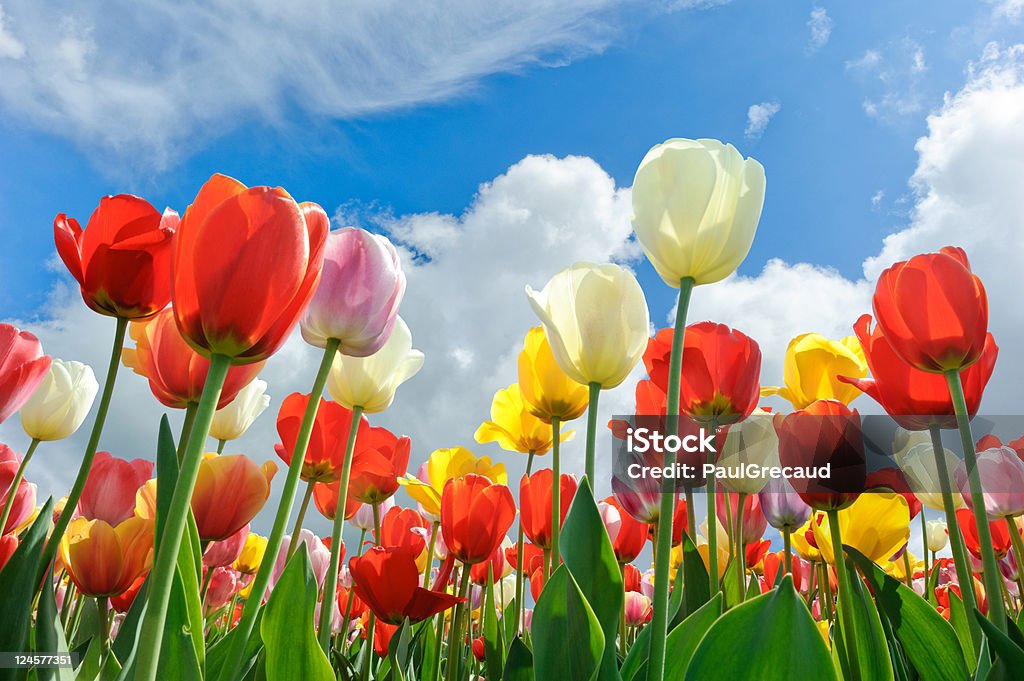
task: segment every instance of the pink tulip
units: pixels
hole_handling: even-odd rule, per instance
[[[742,540],[745,546],[760,540],[767,528],[767,520],[761,508],[759,499],[757,495],[749,495],[745,498],[742,531]],[[729,518],[735,523],[738,510],[738,495],[733,492],[726,495],[718,495],[716,499],[716,515],[724,526]],[[726,502],[730,507],[730,516],[726,514]],[[728,495],[728,502],[725,500]]]
[[[248,523],[234,534],[223,540],[210,543],[203,555],[202,562],[203,566],[213,568],[227,566],[233,563],[240,555],[249,532],[249,525]]]
[[[4,323],[0,325],[0,423],[19,410],[39,385],[49,370],[51,358],[43,354],[41,345],[37,337],[12,325]]]
[[[299,550],[298,544],[304,544],[307,550],[313,575],[317,582],[318,586],[322,587],[330,562],[330,551],[319,537],[307,529],[302,529],[298,535],[296,550]],[[289,548],[291,544],[291,536],[285,535],[274,564],[266,596],[267,598],[283,573],[289,556]]]
[[[78,512],[81,516],[91,520],[95,519],[104,520],[113,527],[134,515],[137,490],[152,477],[154,464],[141,458],[128,461],[112,457],[108,452],[98,452],[93,462],[78,505]]]
[[[650,524],[658,520],[660,513],[661,489],[661,480],[650,476],[634,478],[616,471],[611,480],[613,495],[623,509],[639,522]],[[647,468],[662,466],[661,460],[662,454],[651,449],[645,453],[631,453],[630,463],[636,463]]]
[[[349,227],[329,233],[326,243],[322,275],[316,291],[301,320],[302,337],[313,346],[324,347],[329,338],[340,340],[339,351],[344,355],[363,357],[375,354],[390,337],[405,290],[406,281],[396,249],[387,238],[356,228]]]
[[[986,513],[990,519],[1009,517],[1024,514],[1024,464],[1013,449],[1006,447],[995,447],[977,453],[977,469],[980,476]],[[973,508],[965,464],[961,463],[956,473],[956,481],[968,506]]]
[[[599,502],[598,507],[603,523],[610,540],[614,543],[615,539],[620,531],[622,522],[621,515],[618,510],[611,504],[604,502]]]
[[[370,504],[362,504],[349,521],[354,526],[367,532],[374,532],[373,506]],[[379,517],[383,519],[386,514],[396,504],[392,496],[378,504],[378,509]]]
[[[625,594],[625,617],[627,625],[636,627],[644,625],[652,619],[653,610],[651,601],[648,597],[638,592],[630,591]]]
[[[23,478],[19,484],[8,520],[0,533],[5,535],[14,531],[30,518],[35,508],[36,498],[36,485],[29,483]],[[0,444],[0,509],[5,505],[14,479],[22,459],[7,445]],[[17,545],[16,538],[13,546]]]
[[[241,586],[237,577],[237,572],[230,568],[217,566],[209,576],[209,582],[205,596],[205,603],[208,610],[215,610],[227,604]]]

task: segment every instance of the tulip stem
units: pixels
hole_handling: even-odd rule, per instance
[[[791,536],[791,531],[787,525],[783,530],[784,552],[784,564],[785,574],[792,575],[792,559]]]
[[[218,455],[222,454],[224,450],[228,440],[220,439],[218,441],[217,451],[216,449]]]
[[[909,556],[909,545],[904,548],[903,557],[903,564],[905,575],[905,583],[908,588],[913,588],[912,580],[913,578],[912,571],[912,567]]]
[[[626,600],[624,597],[620,609],[619,634],[619,654],[625,659],[627,652],[627,638],[628,632],[626,624]],[[625,584],[625,563],[620,563],[619,566],[623,582]]]
[[[961,597],[967,612],[973,612],[977,605],[975,591],[973,587],[973,572],[967,557],[967,551],[956,515],[950,475],[948,470],[944,447],[942,446],[940,426],[932,424],[929,428],[947,526],[951,550],[958,580],[961,585],[969,585],[961,589]],[[975,652],[980,649],[982,633],[976,618],[967,617]]]
[[[926,591],[930,576],[928,538],[926,516],[925,518],[924,508],[922,508],[920,512],[920,521],[922,532],[922,539],[925,583]],[[926,598],[930,595],[926,592]]]
[[[8,534],[7,525],[17,495],[17,491],[23,478],[29,462],[40,442],[39,439],[33,438],[25,454],[7,491],[2,513],[0,516],[0,534]],[[9,528],[12,533],[17,528]]]
[[[1016,563],[1017,569],[1017,580],[1020,596],[1024,599],[1024,542],[1021,537],[1021,533],[1012,517],[1007,516],[1004,519],[1008,529]]]
[[[552,433],[552,465],[551,488],[551,535],[550,542],[552,562],[552,572],[560,563],[560,549],[559,545],[560,529],[560,508],[561,504],[560,493],[560,449],[559,445],[560,435],[560,417],[552,417],[551,421]],[[588,466],[590,465],[589,430],[588,431]]]
[[[370,680],[370,670],[372,663],[372,657],[374,653],[374,640],[376,617],[372,610],[368,614],[366,637],[366,647],[365,654],[362,661],[362,670],[361,679]]]
[[[348,629],[351,621],[351,615],[354,599],[354,592],[350,585],[348,592],[348,597],[342,625],[340,632],[341,634],[343,645],[347,644],[349,635]],[[360,538],[356,550],[356,557],[362,556],[362,549],[365,538],[366,530],[362,529],[360,533]]]
[[[463,565],[459,593],[460,600],[456,607],[451,626],[448,649],[448,665],[446,677],[448,681],[454,681],[458,678],[463,654],[462,636],[463,624],[462,620],[465,610],[465,603],[470,575],[470,565]]]
[[[670,558],[672,540],[674,508],[676,497],[674,480],[665,477],[662,481],[662,490],[655,548],[655,574],[653,608],[647,677],[648,681],[663,681],[665,665],[665,652],[668,622]],[[678,434],[680,378],[687,311],[695,282],[692,277],[684,277],[680,282],[669,368],[665,431],[667,436]],[[662,464],[667,468],[675,463],[675,455],[666,447]],[[713,565],[718,566],[713,547],[710,554]],[[688,504],[688,514],[692,514],[692,504]],[[691,519],[690,531],[696,531]],[[717,572],[712,579],[717,583]]]
[[[298,541],[298,537],[301,531],[304,518],[314,489],[315,481],[311,480],[307,482],[307,486],[300,505],[299,510],[290,540],[287,554],[289,558],[296,549]]]
[[[738,496],[738,505],[735,522],[736,522],[735,538],[736,552],[734,558],[736,564],[737,584],[739,588],[739,602],[741,603],[745,600],[746,590],[746,567],[745,546],[743,540],[743,529],[744,507],[747,494],[741,493]]]
[[[335,595],[342,545],[342,532],[346,511],[346,506],[352,462],[358,428],[363,411],[362,406],[353,406],[341,475],[339,479],[338,496],[332,530],[332,541],[330,549],[330,562],[324,585],[323,598],[319,620],[318,638],[325,653],[329,652],[332,610],[329,604]],[[380,545],[379,507],[376,503],[372,506],[375,528],[375,544]],[[368,634],[372,641],[372,626]]]
[[[429,543],[427,549],[425,565],[423,576],[423,588],[430,588],[430,582],[431,570],[434,558],[434,552],[437,536],[439,529],[439,522],[432,523]]]
[[[839,523],[838,511],[834,509],[829,509],[828,516],[834,563],[839,584],[839,590],[836,607],[839,612],[839,618],[842,634],[843,648],[840,660],[844,654],[851,672],[851,680],[861,679],[859,664],[859,660],[856,649],[858,638],[853,617],[852,603],[853,593],[849,575],[846,564]]]
[[[189,402],[186,407],[178,445],[176,453],[179,466],[181,465],[186,447],[190,438],[191,432],[193,428],[198,404],[194,402]]]
[[[56,554],[61,539],[75,512],[89,474],[99,443],[100,438],[109,408],[128,324],[128,319],[118,317],[116,321],[116,329],[106,376],[96,415],[83,458],[77,476],[60,515],[45,547],[40,565],[40,578],[35,583],[40,584],[43,575]]]
[[[97,597],[96,602],[100,627],[100,655],[101,659],[105,658],[109,649],[110,641],[110,630],[109,599],[106,597]]]
[[[720,582],[718,570],[718,538],[717,534],[718,522],[716,512],[717,486],[715,475],[709,475],[707,479],[707,522],[709,562],[709,573],[712,596],[720,592]],[[714,464],[713,454],[709,454],[709,462]],[[731,508],[727,502],[726,509]]]
[[[588,422],[586,448],[586,466],[585,470],[587,478],[590,484],[591,490],[595,490],[595,480],[596,438],[599,400],[601,388],[601,384],[597,382],[590,382],[589,387]]]
[[[994,552],[978,468],[974,442],[960,376],[958,370],[952,370],[945,373],[955,413],[962,444],[968,478],[974,516],[980,545],[983,568],[983,577],[987,593],[990,594],[988,617],[1001,631],[1006,632],[1005,612],[1004,604],[999,596],[1002,578]]]
[[[687,484],[684,488],[684,496],[686,505],[687,525],[686,532],[691,538],[695,536],[694,534],[696,526],[696,518],[694,504],[693,491]],[[684,554],[684,561],[685,559],[685,552]]]
[[[271,559],[262,561],[252,584],[251,596],[246,601],[220,676],[220,681],[233,681],[237,678],[262,600],[268,586],[276,556],[280,548],[290,512],[294,501],[307,448],[326,381],[340,342],[336,339],[328,339],[299,430],[273,526],[264,554]],[[344,497],[339,493],[339,506]]]
[[[216,353],[210,359],[210,365],[194,423],[175,486],[167,516],[162,523],[163,529],[149,581],[147,601],[139,641],[140,658],[138,658],[135,678],[139,681],[152,681],[156,679],[172,583],[182,539],[189,515],[193,491],[202,459],[202,452],[231,362],[231,358]]]
[[[517,617],[514,628],[514,636],[518,636],[521,630],[521,622],[524,609],[523,596],[524,598],[524,574],[525,570],[524,561],[524,528],[520,518],[517,532],[516,595],[516,615]],[[527,468],[527,476],[531,475],[530,474],[535,456],[535,451],[531,450],[528,455]],[[437,525],[435,522],[435,532]]]

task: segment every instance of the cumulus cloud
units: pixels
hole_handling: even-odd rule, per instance
[[[760,137],[766,129],[770,121],[781,109],[781,105],[777,102],[763,102],[749,106],[747,114],[747,124],[744,132],[746,137],[753,139]]]
[[[814,7],[811,12],[807,24],[809,31],[808,50],[812,52],[816,51],[823,47],[829,41],[833,27],[833,20],[828,14],[826,9],[821,7]]]

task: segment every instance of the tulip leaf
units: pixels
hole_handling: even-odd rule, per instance
[[[685,589],[683,593],[686,616],[695,612],[710,600],[710,579],[702,557],[689,535],[684,530],[682,535],[683,547],[683,568]]]
[[[721,593],[715,596],[676,627],[669,633],[666,642],[665,667],[664,677],[668,679],[683,678],[694,652],[702,639],[722,614],[723,603]]]
[[[0,571],[0,623],[0,651],[28,651],[29,629],[32,618],[32,603],[39,581],[41,555],[52,518],[52,499],[48,499],[30,528],[21,538],[18,546],[4,567]],[[28,669],[24,668],[0,668],[0,681],[6,681],[26,678]]]
[[[1001,631],[979,611],[976,608],[973,614],[984,632],[992,650],[1003,661],[1007,668],[1017,670],[1024,670],[1024,650],[1019,646],[1005,633]]]
[[[727,609],[741,604],[744,600],[745,594],[737,583],[737,571],[739,563],[734,559],[730,559],[728,563],[722,579],[722,591],[724,595],[725,605]]]
[[[510,644],[508,654],[502,674],[498,677],[503,681],[534,681],[533,657],[531,652],[521,637],[515,637]]]
[[[327,657],[319,645],[314,627],[314,619],[318,590],[317,584],[311,569],[305,545],[300,543],[298,548],[289,560],[266,605],[260,629],[266,652],[266,677],[268,681],[284,681],[292,679],[303,679],[307,681],[334,681],[335,675]]]
[[[503,657],[504,653],[504,646],[501,629],[498,624],[494,599],[494,589],[492,577],[492,570],[489,566],[488,584],[486,590],[483,618],[483,632],[485,652],[485,662],[488,678],[500,679],[504,663]]]
[[[847,634],[841,625],[837,629],[837,637],[843,640],[843,649],[857,656],[858,667],[862,681],[894,681],[894,673],[890,656],[878,652],[887,649],[887,642],[878,611],[872,599],[868,596],[861,580],[855,577],[855,571],[849,581],[852,592],[847,598],[840,597],[837,607],[840,614],[838,620],[840,624],[844,621],[841,614],[844,607],[850,606],[857,638],[851,644],[845,638]],[[851,569],[847,563],[847,570]]]
[[[46,654],[68,654],[68,647],[63,628],[56,607],[52,568],[43,580],[40,598],[36,616],[35,639],[34,652]],[[67,667],[40,667],[36,669],[37,681],[73,681],[74,675],[71,669]]]
[[[714,623],[697,646],[686,672],[686,681],[705,681],[709,679],[757,679],[761,681],[791,681],[797,679],[836,680],[835,669],[819,630],[793,587],[791,577],[787,576],[778,588],[729,610]]]
[[[170,508],[172,495],[175,488],[179,470],[176,446],[167,415],[163,414],[159,428],[156,463],[157,483],[157,490],[155,526],[155,546],[160,547],[164,521]]]
[[[598,619],[566,565],[562,565],[555,570],[546,584],[535,608],[532,623],[534,669],[536,681],[591,681],[597,678],[605,646],[605,638]]]
[[[226,635],[215,643],[207,650],[206,659],[206,679],[218,679],[227,660],[227,656],[231,650],[232,640],[240,634],[238,628],[232,628]],[[260,608],[257,612],[252,633],[247,641],[239,674],[244,677],[255,661],[258,654],[261,650],[263,643],[259,633],[264,610]]]
[[[622,575],[588,480],[584,479],[577,490],[562,527],[561,540],[562,559],[600,623],[604,641],[612,642],[616,640],[624,594]],[[615,645],[608,645],[604,650],[599,678],[606,681],[617,679]]]
[[[888,620],[893,632],[902,645],[909,661],[922,681],[946,681],[961,680],[967,677],[967,666],[958,637],[952,626],[918,594],[884,572],[868,558],[853,548],[845,546],[846,551],[866,580],[874,595],[881,612]]]
[[[976,655],[970,629],[970,625],[967,616],[966,609],[960,596],[951,590],[947,590],[950,606],[950,614],[949,621],[957,636],[967,664],[970,671],[974,672],[978,659]]]
[[[145,608],[146,599],[149,583],[148,578],[140,588],[119,627],[117,635],[112,643],[111,648],[118,657],[118,659],[125,660],[124,668],[130,667],[134,656],[139,631]]]

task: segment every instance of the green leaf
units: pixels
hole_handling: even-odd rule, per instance
[[[231,647],[231,641],[239,635],[237,628],[233,628],[222,638],[209,648],[206,657],[206,679],[219,679]],[[240,670],[240,675],[244,676],[256,660],[257,655],[262,649],[263,643],[259,633],[264,612],[262,608],[257,612],[252,633],[248,639],[243,657],[243,663]]]
[[[745,594],[740,588],[740,586],[737,582],[737,568],[738,562],[731,558],[728,563],[722,579],[722,590],[724,597],[724,607],[727,609],[738,605],[743,602]]]
[[[984,632],[991,648],[999,658],[1003,660],[1008,669],[1024,670],[1024,651],[1004,633],[976,609],[973,614]]]
[[[301,544],[289,560],[266,605],[260,629],[266,652],[266,676],[269,681],[290,681],[297,678],[306,681],[334,681],[335,675],[327,657],[319,645],[314,628],[314,617],[318,588],[310,567],[305,545]]]
[[[0,573],[0,631],[0,651],[15,652],[28,650],[29,634],[33,599],[40,580],[40,559],[52,515],[52,498],[47,500],[29,530],[21,537],[19,545]],[[0,668],[0,681],[9,681],[26,678],[28,669]]]
[[[667,626],[669,631],[683,621],[688,614],[683,602],[685,590],[683,582],[684,571],[681,566],[677,569],[675,579],[672,584],[672,588],[669,597],[668,612],[669,616]]]
[[[403,670],[407,668],[411,658],[411,645],[413,637],[409,620],[405,619],[390,641],[387,659],[392,671],[391,678],[397,681],[404,681],[406,676]],[[380,675],[383,676],[383,670]]]
[[[866,592],[862,581],[856,577],[856,572],[852,572],[849,582],[852,592],[848,598],[841,598],[838,606],[840,614],[845,606],[850,606],[857,638],[851,646],[845,640],[846,632],[839,627],[839,638],[844,639],[843,650],[852,651],[857,657],[861,681],[894,681],[894,673],[890,656],[878,652],[887,649],[887,643],[878,612],[874,603]],[[843,622],[841,613],[838,622]]]
[[[76,671],[75,675],[76,681],[93,681],[99,676],[101,664],[100,665],[101,648],[98,637],[94,637],[90,642],[86,653],[82,659]]]
[[[562,565],[555,570],[546,584],[535,608],[532,623],[534,669],[536,681],[591,681],[597,678],[604,650],[605,640],[600,623],[566,565]]]
[[[893,632],[902,645],[910,663],[917,671],[921,681],[961,681],[968,676],[967,667],[958,637],[952,626],[915,592],[884,572],[868,558],[854,549],[846,547],[847,553],[867,580],[880,610],[888,619]]]
[[[577,490],[561,530],[561,555],[565,564],[600,624],[604,641],[613,643],[616,639],[624,596],[622,575],[588,480],[584,479]],[[613,681],[618,678],[615,645],[609,644],[603,651],[599,678],[605,681]]]
[[[975,654],[967,613],[962,600],[953,590],[947,590],[950,604],[950,616],[949,621],[957,636],[966,662],[970,671],[974,673],[978,658]]]
[[[710,600],[710,580],[702,558],[696,546],[684,530],[682,537],[684,558],[683,562],[684,582],[685,591],[683,592],[686,615],[694,613]]]
[[[501,678],[501,673],[504,666],[504,643],[502,639],[502,631],[498,624],[494,600],[494,590],[493,585],[489,579],[486,591],[484,609],[483,630],[485,653],[485,662],[488,678],[497,680]]]
[[[671,631],[666,639],[665,674],[665,679],[675,679],[683,677],[695,651],[704,636],[722,614],[723,601],[721,593],[715,596]]]
[[[39,603],[36,615],[35,640],[34,653],[68,654],[68,647],[56,607],[52,568],[43,580]],[[66,667],[41,667],[36,670],[38,681],[73,681],[74,675],[71,669]]]
[[[821,635],[804,604],[793,588],[791,576],[787,576],[779,588],[737,606],[718,619],[702,639],[693,655],[685,676],[686,681],[706,681],[710,679],[756,679],[760,681],[791,681],[795,679],[836,680],[835,669]]]
[[[646,667],[649,652],[651,631],[651,626],[644,626],[637,635],[620,667],[620,675],[623,681],[641,681],[646,678]]]
[[[533,656],[521,637],[515,637],[510,644],[508,654],[501,677],[501,681],[534,681]]]
[[[145,610],[146,596],[149,584],[148,578],[137,593],[118,630],[117,635],[112,643],[111,648],[120,660],[125,660],[124,668],[131,666],[135,651],[137,639],[143,615]]]
[[[155,542],[154,546],[159,547],[163,529],[164,519],[169,511],[171,500],[178,476],[179,468],[177,458],[176,446],[166,413],[161,418],[159,429],[156,464],[157,482],[157,492],[155,530]]]

